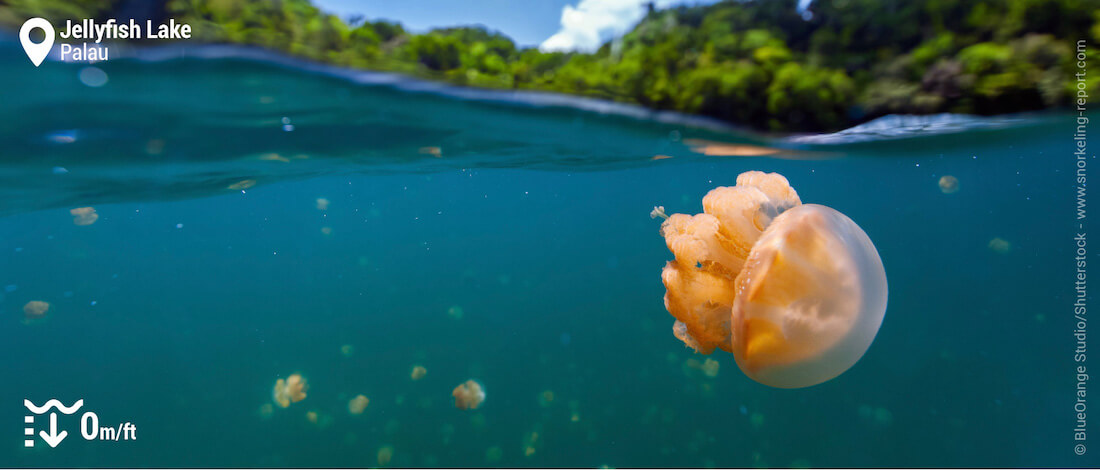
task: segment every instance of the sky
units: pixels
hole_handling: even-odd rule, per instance
[[[326,11],[345,18],[353,14],[361,14],[370,20],[385,19],[398,21],[414,32],[422,32],[437,27],[480,24],[508,35],[519,45],[524,47],[537,46],[544,50],[567,50],[594,51],[601,44],[630,30],[644,15],[646,0],[406,0],[402,1],[382,0],[313,0],[314,4]],[[660,7],[682,4],[710,4],[718,0],[652,0]]]

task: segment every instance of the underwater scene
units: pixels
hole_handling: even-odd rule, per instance
[[[10,386],[0,407],[0,464],[6,467],[847,467],[1096,466],[1100,459],[1075,455],[1074,260],[1076,232],[1074,115],[1060,111],[981,118],[953,115],[886,117],[837,134],[772,135],[745,131],[714,121],[609,102],[541,93],[478,90],[321,65],[242,47],[149,48],[96,64],[54,62],[31,68],[17,41],[7,36],[0,48],[0,253],[0,355]],[[816,305],[840,313],[840,326],[821,316],[793,319],[784,338],[776,316]],[[58,413],[32,412],[54,398]]]

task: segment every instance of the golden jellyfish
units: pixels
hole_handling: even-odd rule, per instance
[[[426,375],[427,371],[426,368],[420,365],[415,365],[412,369],[410,374],[411,380],[416,381],[422,379]]]
[[[959,182],[957,178],[953,176],[949,175],[944,175],[939,179],[938,184],[941,191],[945,194],[953,194],[959,190]]]
[[[70,209],[70,214],[72,215],[74,224],[78,226],[86,226],[95,223],[98,219],[98,215],[93,207],[83,207],[79,208]]]
[[[24,314],[26,319],[31,320],[43,318],[50,309],[50,304],[47,302],[34,300],[36,301],[31,301],[25,304],[23,308]]]
[[[675,318],[673,334],[702,355],[720,349],[732,353],[740,369],[753,380],[773,387],[796,388],[811,386],[834,378],[855,364],[870,346],[883,320],[887,303],[887,282],[882,262],[871,240],[857,224],[836,210],[821,205],[804,204],[784,176],[751,170],[738,176],[736,186],[715,188],[704,197],[702,215],[671,214],[660,229],[676,259],[667,263],[662,273],[666,308]]]
[[[276,404],[283,408],[289,407],[291,403],[296,403],[306,398],[306,391],[308,388],[306,381],[300,374],[293,374],[285,379],[278,379],[273,390],[273,398]]]
[[[470,379],[456,387],[452,393],[455,399],[455,407],[462,410],[471,409],[477,409],[481,403],[485,400],[486,395],[483,388],[477,381]]]
[[[369,398],[361,394],[355,397],[349,401],[348,408],[350,413],[354,415],[359,415],[363,413],[367,407],[369,403]]]

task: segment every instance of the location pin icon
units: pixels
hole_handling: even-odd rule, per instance
[[[33,64],[37,67],[42,63],[51,50],[55,39],[55,32],[51,24],[45,19],[36,17],[28,20],[21,26],[19,36],[21,44]],[[36,28],[42,29],[45,34],[44,40],[40,43],[35,43],[30,40],[30,31]]]

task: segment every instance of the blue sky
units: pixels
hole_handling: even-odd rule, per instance
[[[510,36],[521,46],[541,46],[545,49],[562,50],[593,50],[601,43],[628,30],[643,16],[645,0],[356,0],[313,0],[315,4],[324,10],[345,17],[358,13],[372,20],[381,18],[399,21],[412,31],[425,31],[434,27],[481,24]],[[661,7],[677,4],[713,3],[717,0],[653,0]]]

